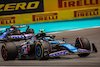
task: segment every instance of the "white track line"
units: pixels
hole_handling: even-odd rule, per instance
[[[73,31],[84,30],[82,29],[76,29],[72,30],[66,30],[69,31]]]
[[[62,33],[60,32],[51,32],[49,33],[46,34],[53,34]]]
[[[80,29],[68,30],[66,31],[73,31],[82,30],[94,28],[99,28],[100,26],[95,26],[97,27],[86,28]]]
[[[99,28],[100,26],[95,26],[97,27],[90,27],[93,28]]]
[[[96,26],[97,27],[86,28],[80,29],[68,30],[65,31],[75,31],[88,29],[95,28],[99,28],[100,26]],[[51,32],[46,34],[53,34],[62,33],[64,31],[59,31],[61,32]]]

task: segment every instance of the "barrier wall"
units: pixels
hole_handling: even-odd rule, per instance
[[[0,17],[2,15],[6,15],[19,14],[31,13],[44,12],[44,7],[43,0],[0,0]]]
[[[100,0],[44,0],[44,10],[45,12],[52,11],[66,10],[75,9],[81,9],[85,8],[96,7],[100,6]]]
[[[25,0],[15,0],[11,2],[11,0],[6,0],[6,2],[4,5],[5,0],[1,1],[3,2],[0,1],[0,26],[4,26],[14,24],[14,25],[19,24],[35,23],[44,22],[55,21],[64,20],[77,19],[84,18],[95,17],[100,16],[100,0],[27,0],[29,1]]]
[[[17,14],[19,15],[14,15],[0,16],[0,24],[1,26],[13,24],[17,25],[15,24],[20,24],[35,23],[42,22],[55,21],[64,20],[77,19],[82,18],[95,17],[100,16],[100,7],[93,7],[89,8],[79,9],[70,10],[56,11],[48,12],[34,13],[20,14],[22,15]]]

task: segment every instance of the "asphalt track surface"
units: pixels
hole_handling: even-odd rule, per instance
[[[71,31],[62,31],[59,33],[60,32],[56,33],[55,32],[56,38],[57,39],[62,39],[62,37],[65,37],[69,39],[65,40],[69,43],[75,43],[75,39],[79,36],[85,37],[89,39],[91,43],[95,43],[96,46],[98,50],[98,53],[93,53],[88,56],[89,57],[81,58],[76,55],[71,55],[61,56],[61,58],[52,58],[48,60],[39,60],[41,61],[37,60],[18,60],[6,61],[5,62],[2,58],[0,54],[0,66],[40,66],[45,67],[43,66],[48,67],[52,66],[55,67],[100,67],[100,27],[98,28],[93,28],[81,30]],[[22,42],[15,42],[16,44],[17,45],[21,43]],[[0,43],[0,48],[2,44],[3,43]]]

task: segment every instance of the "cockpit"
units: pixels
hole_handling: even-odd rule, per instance
[[[46,35],[46,33],[43,33],[44,29],[38,31],[41,31],[41,33],[37,33],[36,35],[32,37],[32,40],[36,39],[39,40],[44,40],[49,41],[53,41],[55,37],[54,35]]]
[[[35,37],[37,38],[35,39],[40,39],[46,36],[46,33],[39,33],[38,34],[37,33]]]

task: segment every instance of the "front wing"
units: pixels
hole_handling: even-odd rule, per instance
[[[63,50],[55,52],[49,54],[50,57],[54,57],[64,55],[70,55],[77,54],[90,53],[97,53],[98,52],[94,44],[92,44],[92,50],[90,51],[86,49],[77,49],[77,52],[75,47],[75,52],[71,52],[68,50]]]

